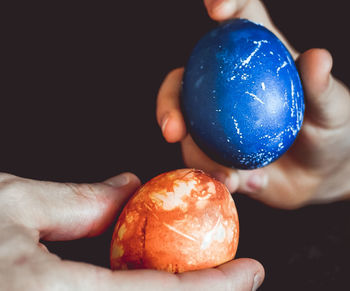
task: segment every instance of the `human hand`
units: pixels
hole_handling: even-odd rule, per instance
[[[73,240],[78,238],[95,236],[103,232],[113,220],[119,210],[140,184],[138,178],[129,172],[107,180],[101,183],[89,184],[81,184],[40,182],[0,173],[0,289],[9,291],[18,290],[85,290],[200,290],[255,290],[261,283],[264,277],[264,270],[258,262],[250,259],[238,259],[227,263],[215,268],[185,273],[176,275],[165,272],[149,270],[115,271],[89,264],[62,260],[48,251],[46,247],[40,243],[39,239],[52,241],[61,240]]]
[[[187,133],[185,124],[180,110],[179,99],[183,72],[183,68],[176,69],[168,74],[160,89],[157,102],[157,120],[162,130],[163,135],[168,142],[181,142],[183,158],[186,165],[204,170],[225,183],[231,192],[237,191],[246,194],[271,206],[289,209],[297,208],[310,203],[322,203],[346,198],[350,196],[350,182],[348,178],[350,174],[350,96],[348,88],[330,74],[332,66],[332,58],[329,52],[323,49],[312,49],[300,54],[290,45],[270,20],[268,13],[260,0],[204,0],[210,18],[219,21],[223,21],[233,18],[246,18],[263,25],[273,32],[282,40],[297,62],[303,83],[306,100],[306,108],[303,126],[293,146],[278,160],[264,168],[253,170],[237,170],[225,167],[213,161],[202,152]]]

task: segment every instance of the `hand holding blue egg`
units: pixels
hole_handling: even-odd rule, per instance
[[[294,141],[301,127],[304,113],[304,97],[300,79],[292,57],[280,40],[271,32],[264,27],[244,19],[235,19],[221,25],[204,36],[196,45],[190,57],[184,73],[181,100],[183,112],[188,129],[197,145],[212,159],[224,165],[239,169],[253,169],[266,166],[276,160],[287,151]]]

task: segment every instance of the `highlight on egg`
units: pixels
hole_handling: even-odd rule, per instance
[[[123,210],[117,222],[112,239],[110,258],[112,269],[135,269],[144,268],[162,270],[174,273],[179,273],[192,270],[214,267],[233,259],[237,250],[239,235],[239,225],[236,207],[231,195],[224,184],[211,177],[202,171],[194,169],[180,169],[161,174],[142,186],[129,201]]]
[[[224,23],[208,33],[198,41],[190,56],[184,72],[181,99],[182,110],[189,132],[198,146],[212,159],[222,164],[233,168],[244,169],[252,169],[266,166],[281,157],[292,145],[302,125],[304,113],[304,99],[301,81],[292,57],[288,50],[283,44],[273,33],[263,26],[244,19],[235,19]]]

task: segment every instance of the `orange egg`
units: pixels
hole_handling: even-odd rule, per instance
[[[110,256],[112,269],[134,269],[145,268],[163,270],[175,273],[213,267],[233,259],[237,250],[239,234],[239,227],[237,211],[233,200],[225,185],[201,171],[193,169],[180,169],[159,175],[145,184],[137,191],[124,208],[117,222],[112,239]]]

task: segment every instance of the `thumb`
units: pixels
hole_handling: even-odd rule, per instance
[[[302,79],[306,97],[306,106],[305,117],[312,121],[317,125],[326,128],[334,128],[343,125],[348,119],[350,112],[350,102],[349,93],[345,86],[331,76],[332,63],[333,63],[331,55],[326,49],[310,49],[301,55],[298,60],[298,63]]]
[[[88,236],[94,236],[99,234],[105,230],[117,215],[118,211],[136,190],[140,183],[139,179],[134,174],[128,173],[124,173],[100,183],[88,184],[60,183],[37,181],[15,177],[8,178],[6,182],[5,196],[9,202],[13,204],[8,210],[12,213],[7,214],[17,223],[29,228],[37,230],[42,238],[48,240],[70,240]]]

